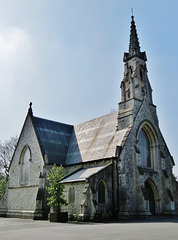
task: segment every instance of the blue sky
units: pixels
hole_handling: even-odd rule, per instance
[[[76,124],[117,110],[120,99],[120,83],[123,77],[124,64],[122,60],[124,52],[128,51],[131,15],[131,7],[133,7],[138,34],[142,51],[146,51],[147,57],[148,76],[153,90],[153,100],[157,108],[161,131],[174,158],[178,165],[178,148],[177,142],[178,124],[177,98],[178,78],[177,64],[178,60],[178,20],[177,16],[178,8],[178,1],[174,0],[154,1],[128,0],[0,0],[0,110],[1,114],[0,123],[0,140],[3,141],[20,132],[27,113],[29,102],[33,102],[34,115],[41,117],[71,124]],[[178,176],[178,166],[174,170]]]

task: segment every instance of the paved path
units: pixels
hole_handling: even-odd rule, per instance
[[[135,220],[127,222],[121,222],[99,223],[51,223],[47,221],[38,221],[18,219],[0,218],[0,240],[54,240],[52,239],[59,240],[57,239],[64,240],[117,240],[178,240],[178,218],[159,219],[145,220],[141,221]]]

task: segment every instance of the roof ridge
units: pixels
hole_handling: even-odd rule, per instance
[[[92,119],[79,123],[75,125],[74,126],[74,127],[78,126],[82,124],[86,124],[85,123],[93,121],[98,119],[101,118],[114,114],[118,113],[118,110],[115,111],[107,114],[101,115],[103,116],[96,117]]]
[[[55,123],[57,124],[61,124],[69,126],[72,126],[73,128],[74,125],[66,123],[60,122],[59,122],[55,120],[48,119],[35,116],[33,116],[33,118],[42,120]]]

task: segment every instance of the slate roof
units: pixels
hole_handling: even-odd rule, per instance
[[[65,162],[68,150],[69,142],[71,137],[72,129],[73,131],[73,126],[57,122],[44,119],[36,117],[33,117],[33,122],[34,126],[37,136],[43,155],[43,156],[47,155],[48,163],[51,164],[60,164],[65,165]]]
[[[65,183],[76,182],[86,181],[87,179],[88,178],[97,173],[103,169],[107,167],[108,166],[99,166],[95,167],[85,168],[80,170],[68,177],[67,177],[61,181],[61,183]]]
[[[110,158],[113,156],[115,156],[116,146],[121,146],[123,140],[126,135],[128,129],[124,129],[120,131],[116,130],[118,112],[114,112],[107,115],[102,116],[75,126],[70,125],[52,121],[32,116],[33,123],[43,155],[43,156],[47,155],[48,163],[51,164],[56,164],[69,165],[84,162],[90,161]]]

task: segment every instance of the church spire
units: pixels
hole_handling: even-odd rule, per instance
[[[125,62],[132,58],[136,56],[140,58],[145,61],[147,60],[146,55],[146,53],[145,52],[141,52],[140,49],[139,40],[137,32],[135,23],[133,14],[131,17],[132,18],[131,22],[130,33],[129,52],[128,53],[124,53],[124,60],[123,58],[124,62]]]
[[[138,37],[135,23],[133,13],[132,15],[131,25],[130,32],[130,38],[129,51],[126,53],[124,53],[124,75],[123,79],[121,83],[121,102],[119,103],[118,124],[118,128],[119,130],[127,127],[131,124],[133,124],[134,119],[137,113],[139,108],[144,100],[150,106],[154,108],[152,97],[152,91],[150,83],[148,77],[147,73],[146,60],[147,60],[145,52],[141,52]],[[155,112],[156,114],[156,109]]]
[[[132,18],[131,24],[130,37],[129,52],[130,55],[133,55],[137,53],[138,54],[140,53],[140,49],[138,37],[136,28],[134,18],[133,14],[131,18]]]

